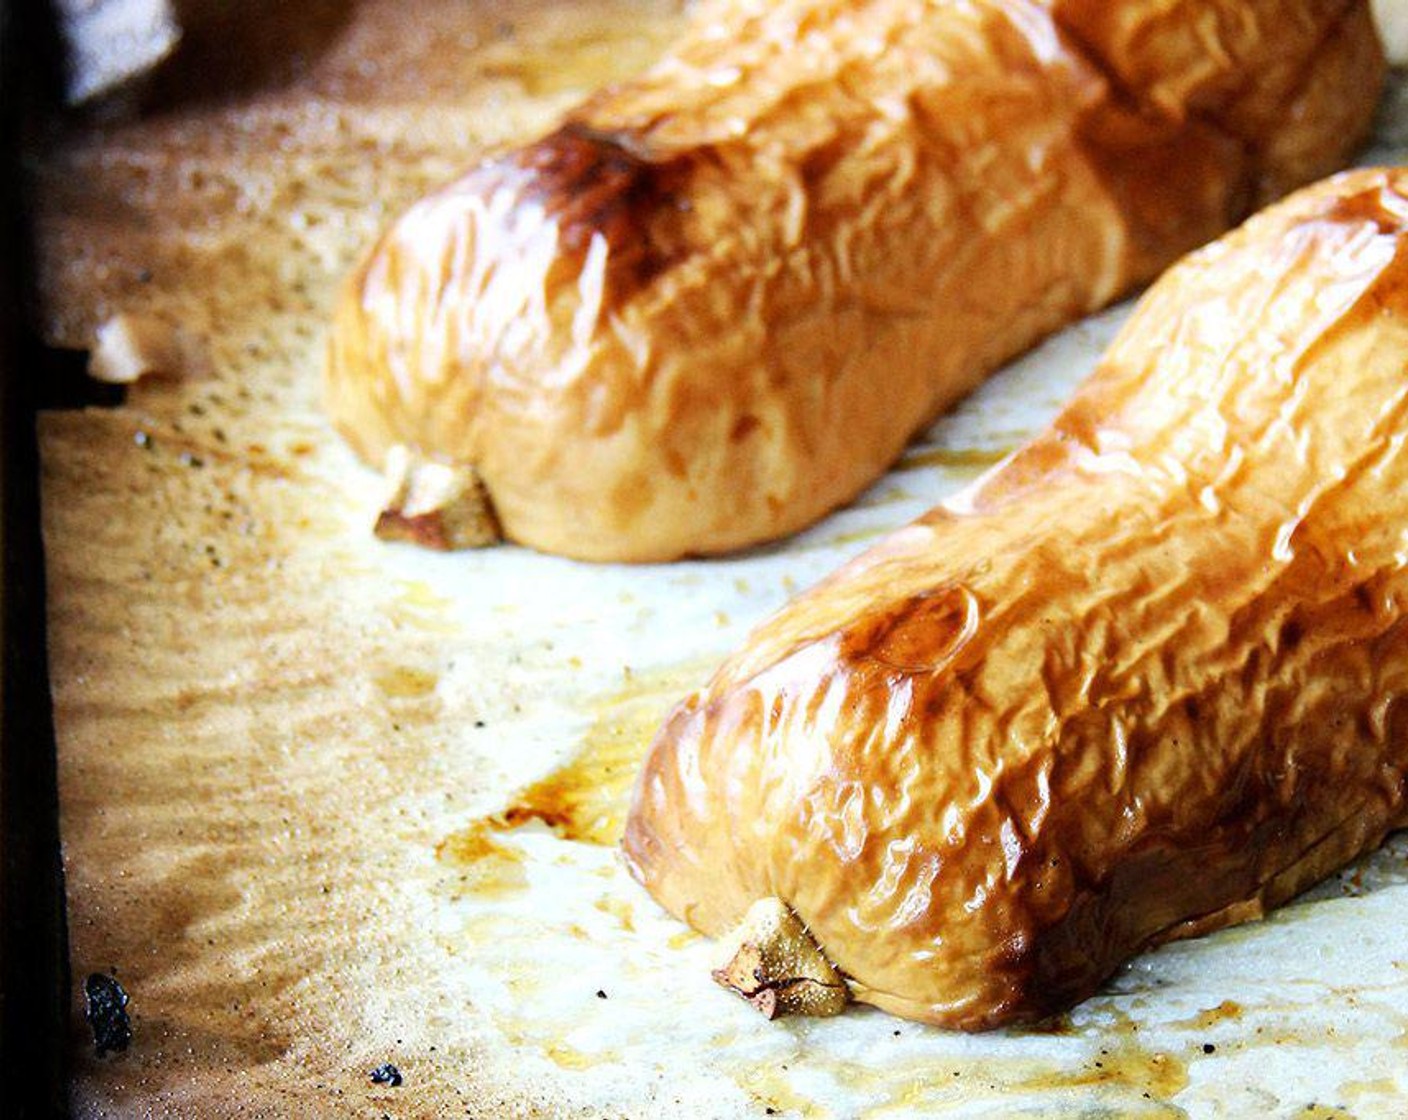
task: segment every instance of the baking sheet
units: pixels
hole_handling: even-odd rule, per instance
[[[323,328],[337,277],[393,210],[489,146],[531,135],[592,84],[646,62],[681,19],[674,3],[385,3],[357,6],[288,84],[222,103],[204,100],[144,121],[63,133],[36,163],[49,335],[80,346],[116,311],[162,315],[199,346],[201,376],[142,383],[121,409],[46,416],[41,429],[51,645],[73,974],[73,1104],[76,1115],[660,1116],[1167,1115],[1383,1115],[1408,1111],[1408,850],[1404,837],[1264,922],[1147,954],[1122,971],[1101,995],[1044,1029],[959,1037],[857,1008],[836,1021],[767,1023],[709,981],[710,946],[662,913],[625,873],[614,851],[635,762],[662,713],[785,598],[975,477],[1051,416],[1122,320],[1121,308],[1073,328],[1004,372],[935,428],[857,502],[790,542],[722,560],[647,567],[589,566],[508,547],[444,557],[372,540],[377,482],[331,434],[317,407]],[[78,994],[88,972],[114,972],[131,995],[135,1039],[128,1052],[96,1058]],[[1372,161],[1398,161],[1408,149],[1408,110],[1400,88],[1382,119]],[[400,1087],[372,1084],[367,1071],[390,1060],[404,1075]]]

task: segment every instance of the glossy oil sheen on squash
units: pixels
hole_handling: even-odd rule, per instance
[[[326,400],[338,428],[374,464],[396,443],[476,468],[510,540],[585,559],[657,560],[732,550],[792,532],[859,494],[920,430],[1005,361],[1221,232],[1259,202],[1343,165],[1368,128],[1384,70],[1366,0],[1193,0],[1175,5],[1099,0],[989,0],[960,4],[891,0],[725,0],[702,8],[691,30],[645,75],[599,92],[538,141],[485,162],[408,209],[348,280],[333,323]]]
[[[970,1029],[1041,1017],[1089,995],[1120,963],[1146,946],[1259,916],[1408,824],[1408,170],[1351,172],[1304,191],[1178,265],[1147,294],[1099,367],[1049,429],[972,488],[879,544],[777,615],[666,721],[647,762],[624,842],[631,868],[666,907],[712,935],[727,929],[760,896],[789,902],[865,1000],[913,1018]]]

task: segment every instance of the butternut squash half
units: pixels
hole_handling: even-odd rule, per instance
[[[1149,946],[1261,915],[1408,824],[1408,169],[1350,172],[1303,191],[1177,265],[1149,291],[1101,364],[1050,428],[958,497],[891,536],[780,612],[668,719],[648,754],[623,842],[630,868],[667,909],[712,936],[729,929],[758,898],[777,897],[794,910],[861,999],[910,1018],[971,1030],[1038,1018],[1088,996],[1125,959]]]
[[[332,327],[326,398],[333,420],[362,455],[378,464],[393,445],[476,471],[506,537],[547,551],[596,560],[659,560],[731,550],[795,531],[856,494],[898,456],[909,439],[992,370],[1054,329],[1102,305],[1241,218],[1257,203],[1340,167],[1367,129],[1384,69],[1366,0],[973,0],[961,3],[914,0],[733,0],[707,5],[681,43],[641,78],[598,93],[539,141],[495,157],[415,205],[390,228],[347,282]]]

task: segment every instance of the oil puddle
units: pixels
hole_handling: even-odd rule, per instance
[[[495,836],[539,821],[561,839],[603,846],[615,846],[623,833],[635,779],[647,748],[671,706],[707,678],[717,659],[709,657],[649,671],[625,671],[622,686],[588,703],[592,723],[567,761],[514,795],[505,807],[441,841],[436,850],[437,860],[462,870],[466,882],[493,893],[528,885],[519,850],[496,840]]]

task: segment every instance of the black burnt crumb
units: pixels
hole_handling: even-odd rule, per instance
[[[486,722],[481,719],[476,719],[474,722],[474,728],[481,729],[486,727]]]
[[[601,989],[596,990],[596,996],[598,999],[605,1000],[608,998],[607,993]]]
[[[403,1078],[398,1068],[393,1063],[384,1063],[369,1072],[370,1081],[375,1084],[385,1084],[391,1087],[399,1087],[403,1082]]]
[[[893,1037],[901,1037],[901,1031],[897,1029],[893,1031]]]
[[[130,997],[115,978],[101,973],[92,973],[85,980],[86,1016],[93,1034],[96,1056],[101,1057],[110,1051],[121,1052],[127,1049],[132,1037],[131,1022],[126,1010]]]
[[[1202,1046],[1202,1050],[1204,1054],[1211,1054],[1216,1051],[1216,1046],[1211,1043],[1204,1043]]]
[[[776,1109],[770,1107],[765,1108],[765,1115],[777,1115]]]

